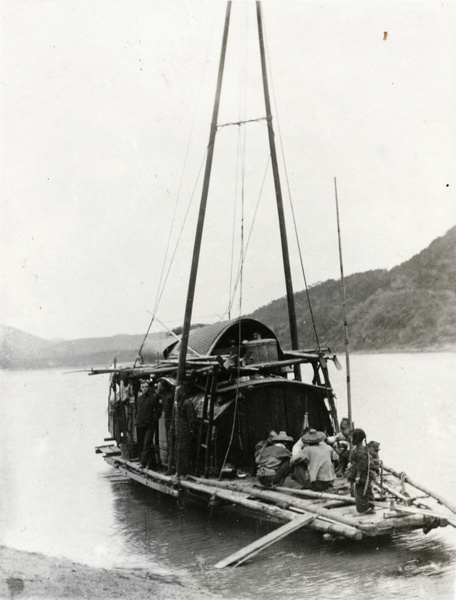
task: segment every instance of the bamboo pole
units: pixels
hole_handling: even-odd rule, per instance
[[[207,485],[204,479],[192,476],[188,476],[185,480],[181,480],[181,485],[184,489],[188,489],[214,495],[219,498],[283,520],[289,520],[292,518],[291,513],[296,512],[303,514],[307,511],[306,507],[289,506],[288,508],[284,508],[274,505],[267,505],[262,502],[248,498],[249,495],[254,495],[250,491],[240,490],[233,490],[223,485],[223,482],[215,481]],[[338,521],[333,519],[331,515],[323,515],[317,515],[316,519],[308,524],[308,528],[324,533],[328,533],[337,537],[344,537],[355,540],[359,540],[363,537],[360,530],[353,526],[342,524]],[[282,498],[282,504],[286,504],[284,500]],[[195,482],[192,486],[192,481]]]
[[[319,508],[309,505],[305,501],[298,498],[284,497],[283,493],[270,490],[256,488],[252,486],[245,486],[231,483],[230,489],[242,492],[260,499],[274,502],[281,506],[293,506],[298,508],[315,514],[356,530],[356,528],[362,537],[362,533],[358,528],[353,518],[347,518],[339,515],[335,515],[325,508]],[[228,487],[219,481],[212,484],[217,487]],[[203,482],[202,478],[191,478],[198,482]],[[363,523],[363,526],[367,525]]]
[[[185,364],[188,345],[194,297],[204,223],[209,189],[211,172],[214,153],[215,140],[223,77],[230,20],[231,6],[231,0],[228,0],[226,8],[225,23],[224,28],[214,104],[210,129],[206,160],[206,164],[197,225],[195,236],[190,275],[189,279],[185,312],[180,346],[176,392],[183,382],[185,369]]]
[[[266,505],[263,503],[248,498],[246,494],[239,493],[234,491],[221,489],[215,486],[197,483],[185,479],[180,481],[180,486],[184,489],[195,492],[204,493],[212,497],[237,504],[249,509],[283,521],[289,521],[294,518],[292,512],[277,506]]]
[[[273,544],[279,541],[288,535],[308,524],[316,518],[314,515],[304,515],[293,519],[284,525],[257,540],[218,562],[214,567],[217,568],[223,568],[231,565],[238,566],[247,560],[252,558]]]
[[[339,252],[341,278],[341,282],[343,301],[344,338],[345,348],[346,364],[347,376],[346,374],[347,392],[347,401],[348,417],[350,429],[353,429],[351,397],[351,383],[350,366],[349,347],[348,324],[346,310],[346,302],[345,285],[343,264],[340,225],[338,201],[337,186],[336,178],[334,178],[337,221]]]
[[[436,501],[445,506],[454,513],[456,514],[456,505],[455,505],[444,498],[443,497],[432,492],[426,487],[422,485],[417,483],[404,473],[399,473],[393,469],[384,465],[384,470],[390,473],[400,479],[402,479],[417,489],[425,493],[436,500]]]
[[[297,320],[290,264],[288,244],[280,180],[276,150],[275,143],[275,136],[272,123],[272,114],[266,64],[266,57],[264,41],[263,24],[261,2],[257,1],[256,5],[257,19],[263,86],[268,132],[268,136],[276,197],[282,253],[286,290],[290,332],[291,344],[293,350],[299,350]],[[299,367],[295,366],[295,378],[301,382],[301,375]]]

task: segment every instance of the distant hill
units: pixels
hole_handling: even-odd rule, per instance
[[[346,304],[350,348],[357,351],[428,350],[456,349],[456,226],[443,236],[433,241],[430,246],[409,260],[390,270],[377,270],[354,274],[345,278]],[[320,344],[340,352],[344,348],[341,281],[329,280],[310,288],[309,294]],[[256,310],[250,316],[264,322],[271,327],[284,345],[289,346],[289,329],[285,298],[281,298]],[[300,347],[312,348],[317,347],[306,292],[295,293]]]
[[[443,236],[432,242],[429,247],[402,264],[390,270],[376,270],[351,275],[345,279],[350,348],[356,351],[403,351],[456,349],[456,226]],[[0,368],[37,368],[60,367],[84,368],[108,366],[116,356],[118,364],[133,364],[144,335],[118,335],[106,338],[92,338],[73,340],[45,340],[10,327],[0,325]],[[321,347],[329,346],[334,352],[344,349],[341,290],[340,281],[329,280],[310,288],[309,294],[319,340]],[[284,347],[289,347],[289,330],[286,299],[281,297],[247,316],[260,320],[273,329]],[[300,348],[316,348],[316,341],[306,294],[304,290],[295,294],[300,344]],[[167,336],[163,333],[150,336],[152,345],[155,338]]]
[[[135,359],[144,336],[140,335],[118,335],[106,338],[89,338],[66,341],[62,340],[51,341],[42,339],[10,327],[0,326],[0,368],[27,368],[74,367],[87,368],[111,365],[115,357],[119,364],[124,363],[131,364]]]

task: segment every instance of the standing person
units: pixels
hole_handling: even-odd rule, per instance
[[[167,440],[168,445],[169,443],[169,429],[171,428],[174,396],[176,381],[168,377],[159,379],[157,386],[156,392],[160,399],[164,417]]]
[[[136,421],[137,443],[139,457],[142,467],[157,468],[157,460],[154,443],[154,435],[161,412],[161,410],[158,396],[150,389],[150,381],[145,379],[141,381],[141,392],[137,399],[136,416]]]
[[[162,447],[162,460],[169,468],[171,471],[170,459],[170,455],[172,455],[171,446],[170,431],[173,419],[173,410],[175,389],[176,381],[172,378],[168,377],[164,377],[158,380],[156,392],[159,397],[163,413],[163,419],[161,425],[161,439],[166,441],[166,447]]]
[[[293,442],[293,438],[287,435],[285,431],[282,431],[278,434],[272,435],[263,444],[261,448],[257,450],[255,459],[257,466],[257,476],[261,484],[265,486],[279,485],[283,482],[290,471],[290,465],[291,451],[285,446]]]
[[[196,439],[197,421],[197,415],[193,400],[186,386],[182,385],[175,389],[177,408],[175,406],[176,424],[175,456],[176,470],[179,476],[185,476],[193,471],[196,453],[195,443]]]
[[[352,440],[355,447],[351,459],[351,463],[347,471],[347,478],[351,483],[352,491],[352,495],[354,495],[357,513],[366,514],[375,512],[373,501],[372,483],[376,478],[375,472],[372,468],[371,459],[367,446],[363,444],[367,436],[362,429],[354,429],[352,435]]]
[[[299,474],[300,466],[303,462],[307,465],[309,480],[308,486],[314,491],[323,491],[332,486],[333,482],[336,477],[333,462],[338,460],[338,454],[325,442],[326,438],[326,433],[313,429],[309,429],[294,446],[291,461],[291,466],[295,468],[294,473],[295,479],[300,483]]]

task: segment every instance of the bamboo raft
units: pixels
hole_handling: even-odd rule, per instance
[[[125,476],[161,493],[180,499],[199,499],[211,506],[233,506],[240,507],[257,517],[280,523],[281,527],[216,564],[215,567],[236,566],[251,558],[270,545],[301,528],[306,528],[320,532],[333,539],[342,538],[358,541],[367,538],[389,535],[399,532],[421,529],[426,533],[436,527],[456,526],[456,507],[441,497],[431,492],[405,475],[387,467],[381,484],[374,486],[374,500],[375,512],[363,515],[357,513],[346,478],[339,478],[334,482],[333,493],[314,492],[309,490],[281,487],[268,488],[261,486],[253,476],[228,480],[190,476],[179,478],[141,467],[140,463],[123,458],[118,448],[114,446],[100,446],[95,451],[102,454],[105,461]]]

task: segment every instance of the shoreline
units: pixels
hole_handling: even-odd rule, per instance
[[[208,599],[215,598],[200,588],[192,581],[190,576],[184,580],[178,576],[158,574],[150,572],[143,568],[134,569],[128,568],[102,568],[89,566],[64,558],[49,557],[40,553],[18,550],[0,545],[0,599],[27,598],[54,599],[58,598],[85,599],[102,599],[127,598],[131,600],[153,597],[158,600],[176,600],[180,598],[199,598]]]
[[[371,349],[367,350],[357,349],[350,349],[350,355],[356,356],[394,354],[427,354],[450,353],[456,353],[456,344],[448,344],[441,347],[432,346],[421,348],[406,348],[384,349]],[[33,364],[17,365],[0,365],[0,371],[4,372],[11,371],[42,371],[51,369],[56,370],[69,369],[71,374],[73,372],[89,373],[94,369],[100,369],[102,370],[107,368],[106,364],[93,366],[95,365],[88,366],[84,364],[70,364],[59,365],[53,364],[39,365]],[[343,349],[331,351],[338,356],[343,356],[345,351]],[[127,366],[125,363],[123,366]]]

